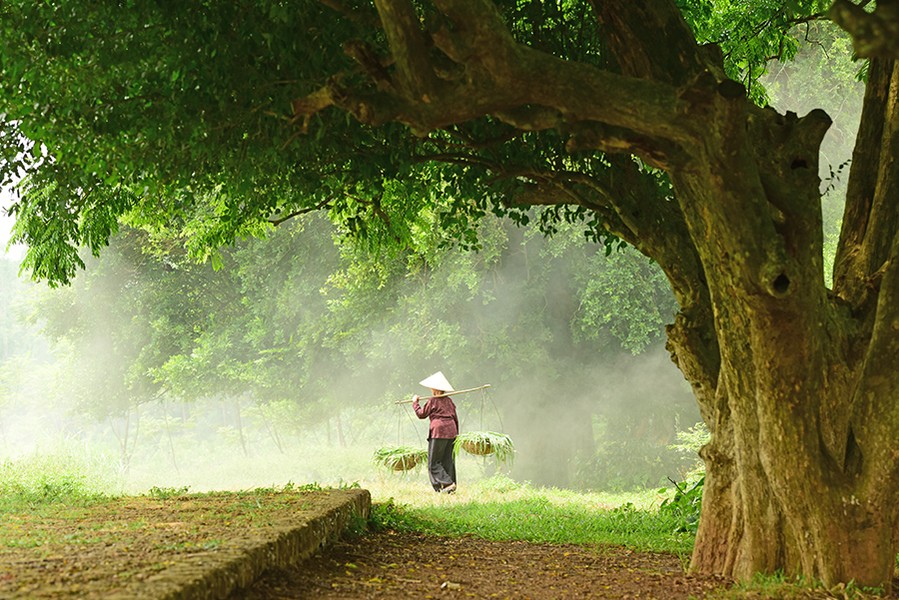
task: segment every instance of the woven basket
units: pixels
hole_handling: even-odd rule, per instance
[[[462,442],[461,447],[468,453],[481,456],[485,456],[493,453],[494,449],[492,445],[489,441],[484,441],[478,442],[466,440]]]
[[[418,463],[418,456],[410,454],[402,457],[398,460],[391,466],[394,471],[404,471],[409,470],[415,467]]]

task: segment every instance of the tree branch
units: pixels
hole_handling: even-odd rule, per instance
[[[699,47],[692,32],[674,2],[663,0],[649,0],[641,2],[626,0],[589,0],[596,16],[607,32],[607,42],[615,56],[624,75],[664,82],[676,86],[685,85],[700,73],[707,70],[715,74],[718,79],[724,79],[723,62],[719,52],[717,60],[711,60],[715,55]],[[665,31],[665,44],[658,44],[656,39],[660,31]]]
[[[687,153],[680,145],[642,135],[628,129],[595,122],[583,122],[569,128],[570,136],[565,149],[573,154],[586,150],[600,150],[607,153],[639,156],[646,163],[656,168],[669,170],[676,165],[683,165],[688,161]]]
[[[313,206],[300,209],[279,217],[267,219],[268,222],[275,226],[278,226],[289,220],[301,215],[320,210],[328,206],[333,200],[333,198],[328,198]]]
[[[894,200],[899,192],[899,176],[889,157],[899,150],[899,99],[893,91],[899,88],[899,62],[872,59],[869,73],[860,125],[852,160],[841,234],[834,266],[834,291],[858,310],[873,298],[877,282],[872,279],[873,275],[888,260],[889,246],[899,228],[899,208]]]
[[[899,0],[878,0],[877,5],[873,12],[868,12],[861,6],[854,4],[848,0],[836,0],[829,11],[830,18],[852,36],[856,55],[860,57],[891,59],[899,59]]]
[[[884,479],[899,480],[899,464],[892,441],[899,426],[899,405],[896,401],[894,391],[899,384],[899,372],[895,367],[899,359],[899,235],[895,235],[892,240],[889,258],[883,268],[884,276],[878,299],[871,340],[865,355],[864,368],[858,380],[863,384],[855,393],[853,400],[855,435],[865,457],[863,465],[864,486],[871,492],[884,489]]]
[[[395,60],[403,93],[409,99],[413,98],[424,103],[430,102],[430,96],[434,94],[437,81],[428,59],[429,44],[422,29],[414,8],[409,0],[375,0],[375,4],[391,50],[392,55]]]
[[[321,89],[294,102],[294,120],[306,123],[311,116],[329,106],[336,106],[350,112],[363,123],[377,125],[393,120],[405,123],[420,134],[490,115],[514,124],[535,129],[555,127],[560,123],[593,121],[633,131],[645,137],[643,147],[655,138],[688,144],[697,137],[695,119],[678,118],[694,110],[683,91],[666,84],[614,74],[582,63],[572,63],[516,43],[500,19],[493,4],[484,0],[437,0],[437,5],[453,25],[432,33],[434,44],[462,69],[464,76],[453,84],[436,87],[435,82],[417,78],[422,72],[434,74],[426,62],[427,54],[404,14],[399,17],[385,8],[383,14],[385,30],[395,31],[391,46],[400,72],[407,72],[406,89],[390,90],[381,84],[372,88],[349,89],[342,86],[338,77]],[[431,90],[423,95],[419,94],[422,89]],[[396,17],[401,23],[389,22]]]

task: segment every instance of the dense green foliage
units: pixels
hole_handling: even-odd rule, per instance
[[[487,117],[414,138],[401,126],[366,128],[336,111],[327,111],[299,124],[292,120],[292,102],[316,89],[335,73],[345,73],[347,86],[360,76],[341,47],[344,43],[382,45],[384,35],[370,25],[369,7],[360,5],[354,18],[343,18],[316,1],[289,6],[270,0],[234,3],[211,0],[177,7],[141,0],[124,7],[111,3],[72,2],[5,2],[0,13],[0,180],[6,186],[23,175],[21,200],[11,209],[18,219],[16,238],[30,245],[25,265],[36,277],[54,282],[69,282],[81,260],[76,250],[83,245],[98,253],[123,219],[142,228],[181,231],[193,256],[217,259],[217,249],[240,237],[265,234],[273,223],[307,210],[322,209],[344,232],[382,246],[430,244],[435,230],[465,246],[478,245],[474,220],[494,211],[527,223],[532,218],[515,207],[525,182],[577,171],[600,182],[615,170],[601,155],[566,155],[555,131],[522,133]],[[773,3],[731,1],[680,3],[699,40],[720,43],[731,76],[746,83],[760,102],[765,94],[756,82],[772,57],[791,58],[799,44],[787,31],[824,7],[820,0]],[[587,3],[497,3],[516,37],[531,46],[571,60],[607,66],[608,61]],[[614,243],[599,216],[578,207],[552,207],[537,219],[548,232],[561,220],[586,220],[588,236]],[[645,193],[669,195],[668,183],[659,173],[647,173],[651,180]],[[422,6],[425,20],[438,17]],[[590,185],[578,191],[590,198]]]
[[[19,221],[17,233],[32,248],[25,263],[37,277],[67,282],[80,262],[75,250],[83,244],[98,252],[123,215],[145,227],[164,227],[184,231],[195,255],[206,256],[238,236],[264,233],[267,223],[313,207],[322,208],[348,231],[375,240],[390,238],[409,243],[439,220],[447,228],[452,222],[440,216],[454,202],[447,188],[439,194],[429,173],[397,159],[412,148],[396,128],[374,133],[336,115],[313,125],[303,143],[291,142],[296,130],[284,122],[292,99],[329,73],[346,66],[347,59],[339,48],[344,38],[367,35],[350,22],[335,20],[329,10],[313,2],[289,10],[280,4],[211,2],[174,10],[150,2],[133,5],[126,16],[112,5],[3,5],[3,47],[4,183],[22,169],[34,170],[22,185],[25,200],[13,209]]]

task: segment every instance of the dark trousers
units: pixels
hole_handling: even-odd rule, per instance
[[[453,453],[455,439],[430,438],[428,441],[428,468],[430,481],[435,490],[438,491],[452,483],[456,483],[456,476]]]

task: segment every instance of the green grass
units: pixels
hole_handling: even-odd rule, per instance
[[[492,540],[521,540],[560,543],[627,545],[636,549],[689,553],[692,547],[692,536],[675,533],[673,523],[657,510],[663,498],[656,491],[622,494],[583,493],[553,488],[537,488],[501,475],[465,483],[457,494],[450,496],[432,493],[424,475],[412,477],[383,475],[378,480],[363,483],[374,494],[376,525],[443,535],[474,535]],[[64,504],[68,509],[83,508],[119,496],[108,492],[113,487],[91,472],[90,465],[58,455],[0,464],[0,514],[50,509]],[[251,509],[259,502],[257,496],[268,491],[320,489],[317,483],[304,486],[287,485],[233,492],[238,505]],[[188,495],[201,497],[203,493],[191,492],[189,486],[151,486],[143,495],[162,500]]]
[[[0,462],[0,514],[32,510],[59,503],[64,503],[70,506],[85,506],[106,500],[110,497],[102,490],[109,485],[98,479],[76,460],[64,455],[34,457],[26,460]]]
[[[404,529],[443,535],[473,535],[492,540],[518,540],[558,543],[626,545],[635,549],[673,552],[685,556],[692,552],[692,535],[676,532],[677,524],[671,516],[658,510],[665,496],[653,490],[625,494],[585,493],[553,488],[540,488],[499,475],[462,483],[454,495],[435,494],[429,487],[425,475],[412,476],[380,473],[377,480],[362,481],[362,486],[371,490],[376,505],[375,518]],[[119,495],[108,493],[114,486],[91,471],[91,464],[57,455],[0,464],[0,514],[63,504],[70,508],[86,507]],[[198,494],[185,485],[151,486],[144,494],[152,498],[163,499]],[[259,488],[254,492],[236,492],[235,499],[251,509],[260,501],[255,497],[268,488]],[[288,482],[282,489],[294,489],[295,485]]]
[[[481,482],[466,494],[460,492],[452,496],[434,494],[430,497],[420,497],[414,504],[398,502],[392,498],[376,500],[373,519],[375,527],[453,536],[472,535],[495,541],[518,540],[537,542],[583,544],[587,545],[610,544],[627,546],[637,550],[670,552],[685,556],[692,551],[693,535],[675,532],[678,527],[677,520],[658,511],[659,500],[648,506],[644,494],[635,494],[631,497],[641,505],[629,500],[614,506],[600,500],[602,495],[533,487],[504,478],[492,478]]]

